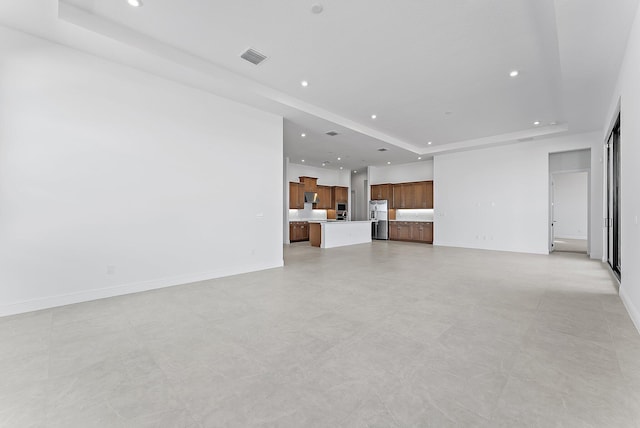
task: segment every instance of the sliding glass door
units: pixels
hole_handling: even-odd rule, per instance
[[[620,278],[621,274],[621,243],[620,200],[620,115],[619,115],[608,139],[607,146],[607,217],[606,221],[607,231],[607,261],[616,275]]]

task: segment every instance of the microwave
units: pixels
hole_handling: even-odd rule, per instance
[[[337,203],[336,206],[336,211],[347,211],[347,203]]]

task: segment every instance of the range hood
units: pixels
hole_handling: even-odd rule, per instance
[[[304,192],[304,202],[307,203],[318,203],[319,201],[318,194],[314,192]]]

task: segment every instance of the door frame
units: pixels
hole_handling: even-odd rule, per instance
[[[555,235],[553,227],[554,219],[553,221],[554,211],[554,196],[555,192],[554,187],[554,177],[557,175],[572,173],[578,173],[587,172],[587,255],[590,256],[591,252],[591,168],[581,168],[583,169],[578,169],[558,171],[549,173],[549,227],[549,253],[551,254],[554,250],[554,239]],[[549,153],[550,157],[553,153]]]
[[[617,109],[613,117],[603,145],[603,182],[604,186],[603,197],[603,259],[617,280],[621,281],[622,270],[621,261],[621,246],[620,242],[622,237],[621,226],[620,197],[622,193],[622,184],[619,178],[621,174],[621,152],[622,116],[620,108],[620,101],[618,101]],[[614,143],[613,138],[616,131],[618,138]],[[617,192],[612,188],[617,185]]]

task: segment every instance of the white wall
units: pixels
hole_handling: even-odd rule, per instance
[[[0,286],[0,315],[19,312],[282,265],[282,118],[36,38],[0,26]]]
[[[553,173],[554,187],[553,203],[554,201],[555,238],[582,239],[587,239],[588,223],[588,180],[589,176],[588,172],[576,172],[572,173]]]
[[[638,119],[640,115],[640,42],[640,9],[639,7],[629,38],[616,89],[611,98],[611,105],[608,117],[601,138],[604,139],[610,130],[609,123],[615,118],[618,102],[620,102],[621,116],[621,227],[622,234],[621,247],[622,272],[620,294],[636,325],[640,330],[640,263],[640,227],[639,223],[640,209],[640,192],[638,188],[640,181],[640,123]]]
[[[318,184],[326,186],[337,186],[350,187],[350,172],[347,170],[338,170],[327,168],[321,168],[293,163],[289,163],[287,175],[288,175],[288,182],[299,182],[299,177],[305,176],[318,178]]]
[[[434,245],[440,245],[548,254],[549,194],[549,153],[601,146],[600,133],[586,133],[469,151],[436,156],[434,160],[434,206],[435,210],[434,231]],[[601,220],[598,212],[599,223],[593,222],[591,226],[601,232]],[[592,244],[601,247],[601,240],[592,239]],[[601,168],[599,164],[592,167],[592,172]]]
[[[423,161],[398,165],[394,165],[378,167],[372,166],[369,167],[369,185],[392,183],[396,183],[433,180],[434,174],[434,164],[433,160],[425,160]]]

